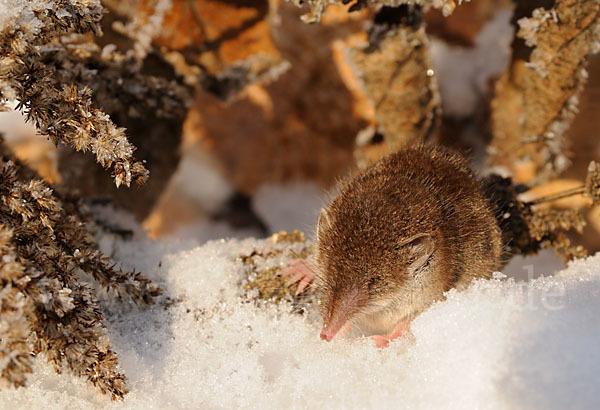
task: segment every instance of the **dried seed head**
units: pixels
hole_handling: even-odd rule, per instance
[[[585,188],[585,192],[592,200],[594,205],[600,204],[600,164],[594,161],[591,161],[588,167],[588,172],[586,180]]]

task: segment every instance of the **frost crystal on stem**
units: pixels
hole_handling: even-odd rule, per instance
[[[91,276],[104,288],[120,298],[128,298],[141,305],[149,304],[162,292],[144,276],[136,272],[125,273],[115,269],[112,261],[97,250],[96,245],[87,228],[79,205],[57,194],[32,171],[21,164],[2,144],[0,148],[0,260],[0,382],[23,387],[27,374],[31,371],[32,355],[43,353],[59,372],[65,366],[76,374],[85,377],[105,393],[110,393],[113,398],[121,398],[126,392],[125,377],[118,369],[116,356],[110,347],[94,289],[78,280],[78,273],[83,272]]]
[[[44,58],[47,52],[56,52],[61,49],[60,36],[71,33],[86,33],[101,34],[99,23],[103,9],[98,0],[17,1],[10,0],[2,8],[11,11],[11,19],[6,12],[0,23],[0,103],[13,98],[19,102],[18,106],[36,126],[40,132],[49,136],[55,144],[63,143],[81,151],[91,150],[95,155],[97,162],[106,168],[111,168],[116,185],[144,184],[149,176],[141,162],[134,161],[133,154],[135,147],[128,142],[124,129],[116,126],[106,114],[92,106],[91,89],[63,82],[55,66],[48,65]]]

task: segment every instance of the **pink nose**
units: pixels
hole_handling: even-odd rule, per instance
[[[324,326],[320,334],[320,338],[329,342],[333,339],[336,333],[337,332],[332,332],[330,327]]]

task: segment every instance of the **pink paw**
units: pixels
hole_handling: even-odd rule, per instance
[[[374,341],[377,348],[383,348],[388,347],[390,340],[387,336],[377,335],[373,336],[370,338]]]
[[[395,326],[392,332],[388,335],[375,335],[370,337],[374,341],[377,348],[384,348],[389,346],[390,341],[394,340],[400,337],[407,336],[411,335],[410,326],[410,320],[403,320]]]
[[[301,259],[297,259],[292,261],[290,266],[288,268],[281,270],[280,275],[286,276],[293,275],[286,284],[286,287],[294,283],[299,282],[295,295],[299,295],[315,281],[315,275],[313,271],[306,260]]]

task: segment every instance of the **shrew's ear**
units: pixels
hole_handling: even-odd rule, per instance
[[[414,272],[421,268],[430,258],[435,248],[435,245],[433,239],[430,234],[424,233],[415,235],[401,242],[400,245],[401,252],[408,253],[408,266],[407,268],[409,272]]]
[[[330,226],[330,219],[327,212],[323,207],[322,209],[321,207],[320,214],[317,225],[317,238],[321,237],[320,236],[324,231],[326,229]]]

